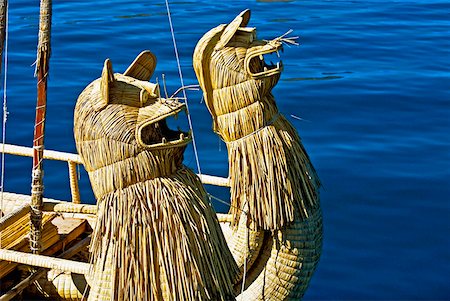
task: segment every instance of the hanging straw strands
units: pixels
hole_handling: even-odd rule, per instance
[[[77,148],[90,178],[98,204],[97,221],[91,244],[93,281],[88,300],[226,300],[233,295],[232,284],[237,271],[237,267],[227,247],[217,219],[199,179],[191,170],[183,166],[183,153],[190,139],[185,133],[168,130],[164,119],[181,111],[183,106],[175,100],[159,99],[159,88],[145,83],[149,76],[113,74],[111,64],[107,60],[100,80],[95,81],[86,88],[79,97],[76,105],[74,130]],[[141,54],[132,65],[150,59],[155,57]]]
[[[265,42],[257,41],[255,29],[239,27],[240,25],[232,22],[228,27],[220,26],[207,33],[199,42],[194,53],[194,68],[204,92],[207,105],[214,118],[215,130],[226,143],[228,148],[232,206],[230,212],[234,217],[234,226],[238,223],[240,216],[239,210],[244,204],[248,204],[250,217],[252,221],[252,229],[279,229],[292,223],[297,215],[305,219],[309,217],[309,212],[318,206],[318,196],[317,191],[320,184],[313,168],[295,129],[278,111],[271,89],[277,84],[280,74],[276,66],[269,70],[261,59],[263,54],[279,51],[282,43],[294,43],[295,38],[286,37],[289,32],[273,40]]]
[[[214,129],[226,143],[229,157],[229,174],[231,185],[231,209],[233,233],[227,235],[228,245],[235,238],[237,248],[231,248],[234,258],[252,258],[244,268],[243,276],[235,286],[235,291],[241,291],[238,300],[257,300],[269,298],[274,300],[297,299],[302,297],[319,260],[322,238],[322,222],[318,191],[320,183],[295,129],[278,111],[271,91],[279,79],[282,67],[281,63],[266,65],[263,55],[280,52],[283,43],[295,45],[296,37],[286,37],[291,31],[270,41],[256,40],[256,29],[246,27],[250,17],[250,11],[246,10],[227,25],[221,25],[211,30],[200,39],[194,52],[194,68],[205,98],[205,102],[214,120]],[[249,215],[243,215],[241,211],[247,211]],[[238,241],[244,237],[244,244]]]

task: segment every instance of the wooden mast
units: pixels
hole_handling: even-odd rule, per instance
[[[0,73],[1,73],[3,58],[4,43],[6,35],[6,29],[7,19],[6,21],[7,16],[6,11],[7,13],[7,7],[8,3],[7,0],[1,0],[0,3]]]
[[[34,129],[33,152],[32,186],[31,195],[31,211],[30,248],[33,253],[39,253],[41,245],[42,210],[43,198],[43,162],[44,140],[44,131],[46,111],[47,93],[47,83],[49,66],[50,52],[51,12],[52,0],[40,0],[40,13],[39,32],[37,52],[36,70],[37,82],[37,100],[35,124]]]

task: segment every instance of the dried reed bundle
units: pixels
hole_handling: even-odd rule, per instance
[[[264,244],[267,233],[264,231],[254,231],[247,228],[247,214],[243,213],[236,228],[230,226],[233,219],[231,214],[222,214],[219,217],[220,224],[229,248],[235,260],[240,272],[237,279],[240,281],[245,273],[251,268],[256,261],[259,261],[259,256]]]
[[[303,296],[320,257],[322,238],[322,221],[318,191],[320,183],[308,156],[294,127],[279,113],[271,91],[278,81],[282,70],[282,62],[268,65],[263,58],[268,54],[278,54],[282,49],[282,43],[294,43],[294,39],[284,35],[269,41],[257,40],[255,28],[245,27],[250,19],[250,10],[245,10],[229,24],[221,25],[211,30],[200,39],[194,52],[194,68],[204,95],[205,101],[214,121],[213,128],[227,144],[231,187],[231,225],[235,228],[234,237],[243,237],[247,231],[248,243],[240,250],[232,249],[235,258],[241,258],[246,250],[250,260],[257,256],[255,263],[248,268],[248,274],[244,284],[245,291],[236,298],[242,300],[274,300],[297,299]],[[247,227],[241,227],[242,212],[247,212]],[[236,291],[240,291],[242,279],[235,286]],[[263,243],[259,241],[263,232],[265,239]],[[254,247],[262,244],[263,249]]]
[[[308,218],[310,210],[314,210],[319,206],[318,189],[320,184],[313,167],[296,131],[288,121],[279,113],[271,91],[278,81],[282,67],[280,63],[276,65],[267,65],[264,61],[263,56],[270,53],[277,53],[281,49],[284,36],[270,41],[256,40],[256,29],[244,27],[249,18],[244,13],[239,16],[227,26],[222,24],[206,33],[197,44],[194,54],[194,66],[199,82],[202,87],[207,105],[214,119],[214,129],[227,144],[229,156],[229,167],[231,182],[231,212],[234,217],[234,226],[238,223],[243,205],[248,204],[253,229],[275,230],[291,224],[297,215],[302,219]]]
[[[321,211],[317,210],[308,217],[308,219],[302,221],[298,219],[291,225],[285,229],[276,231],[273,236],[268,236],[265,241],[263,249],[260,251],[259,260],[248,272],[247,278],[244,286],[245,290],[236,299],[241,301],[252,300],[301,300],[309,284],[311,278],[317,266],[321,254],[322,236],[322,218]],[[237,283],[236,290],[241,290],[241,283]]]
[[[197,176],[182,164],[184,151],[191,138],[188,133],[169,130],[164,119],[184,110],[184,105],[176,101],[159,98],[158,86],[148,82],[157,61],[149,51],[142,53],[124,74],[113,74],[111,63],[106,61],[101,78],[90,84],[81,94],[76,105],[74,130],[78,151],[88,172],[98,203],[98,218],[91,246],[94,282],[89,295],[89,300],[226,300],[233,298],[232,284],[237,273],[237,267],[227,246],[214,211]]]

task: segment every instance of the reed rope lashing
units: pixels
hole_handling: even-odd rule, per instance
[[[5,1],[5,18],[4,22],[5,26],[5,33],[4,52],[3,50],[4,56],[4,70],[3,93],[3,107],[2,130],[2,146],[1,165],[0,202],[0,211],[3,216],[4,202],[4,189],[5,167],[5,153],[6,131],[6,126],[8,113],[7,106],[7,84],[8,62],[8,42],[9,38],[8,27],[8,1]],[[2,247],[1,234],[0,236],[0,248]]]
[[[185,86],[184,83],[181,66],[175,37],[173,25],[168,0],[165,0],[166,7],[171,34],[176,58],[181,85],[183,87]],[[182,91],[185,101],[188,121],[191,133],[193,149],[196,161],[198,173],[200,175],[202,174],[201,171],[198,153],[196,143],[192,122],[190,114],[189,106],[187,96],[184,88]]]

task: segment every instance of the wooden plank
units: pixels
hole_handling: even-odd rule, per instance
[[[85,220],[70,218],[65,218],[54,215],[54,219],[44,223],[42,241],[42,246],[43,254],[52,255],[59,251],[64,249],[68,244],[83,234],[87,229],[87,223]],[[28,241],[26,237],[27,229],[24,230],[20,238],[15,241],[15,245],[9,248],[10,249],[18,250],[24,252],[29,252]],[[2,278],[14,270],[18,264],[13,262],[0,261],[0,279]]]
[[[23,280],[12,288],[12,289],[0,297],[0,301],[8,301],[12,299],[17,295],[21,293],[24,289],[30,285],[36,280],[42,277],[47,273],[47,269],[42,268],[37,271],[33,272],[30,276]],[[88,246],[90,242],[91,237],[87,237],[82,240],[63,253],[58,257],[68,259],[72,257],[79,252]]]
[[[52,223],[57,227],[58,231],[59,238],[58,242],[53,245],[42,253],[45,255],[52,255],[56,253],[61,250],[65,249],[65,246],[79,237],[86,231],[87,227],[87,222],[84,220],[70,218],[64,219],[60,217],[53,220]]]
[[[9,241],[8,245],[6,246],[8,249],[17,250],[24,252],[29,252],[28,239],[29,227],[30,229],[29,220],[29,214],[14,224],[9,228],[6,229],[1,233],[5,240]],[[52,245],[59,241],[59,237],[56,228],[52,223],[51,225],[51,220],[58,216],[54,213],[44,213],[43,218],[43,237],[42,246],[44,250],[48,248]],[[17,263],[10,262],[4,261],[0,261],[0,280],[5,276],[11,272],[17,267]]]
[[[23,204],[20,207],[0,218],[0,231],[1,231],[10,226],[16,222],[24,216],[30,212],[30,205],[28,204]]]

